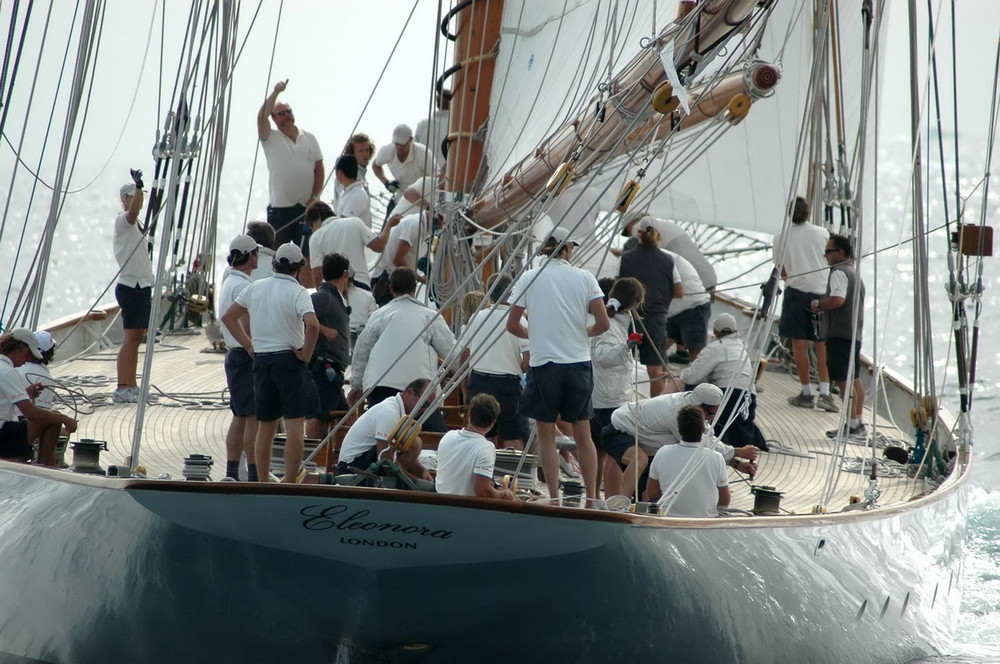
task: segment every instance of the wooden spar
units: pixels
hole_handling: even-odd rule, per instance
[[[458,14],[458,26],[455,47],[455,65],[462,67],[455,73],[448,134],[449,145],[444,190],[458,194],[468,194],[478,174],[483,154],[483,141],[475,135],[486,123],[488,119],[497,46],[499,42],[504,0],[477,0]]]
[[[623,154],[645,139],[659,122],[663,138],[672,129],[671,121],[664,122],[649,106],[650,97],[659,85],[668,80],[658,49],[648,48],[634,58],[610,83],[611,94],[603,121],[599,120],[592,111],[598,99],[592,99],[576,117],[549,136],[534,153],[517,164],[496,183],[481,194],[472,205],[471,215],[482,227],[493,227],[518,211],[539,193],[559,166],[578,152],[574,165],[579,178],[590,166],[608,159],[610,149]],[[673,23],[657,38],[660,47],[674,41],[673,61],[680,68],[696,55],[702,55],[728,36],[754,8],[756,0],[730,0],[710,3],[701,13],[698,22]],[[781,74],[773,65],[758,63],[751,68],[749,75],[733,74],[709,90],[693,91],[694,103],[691,114],[680,120],[681,131],[722,113],[736,95],[746,95],[751,100],[760,98],[777,84]]]

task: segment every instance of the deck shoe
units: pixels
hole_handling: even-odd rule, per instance
[[[667,359],[670,363],[682,365],[686,365],[690,363],[690,355],[686,352],[676,352],[668,355]]]
[[[114,403],[138,403],[138,392],[137,388],[122,387],[115,390],[112,399]]]
[[[793,406],[810,409],[814,408],[814,400],[812,396],[805,395],[800,392],[799,394],[788,398],[788,403]]]
[[[856,426],[849,426],[845,437],[852,438],[865,438],[867,435],[867,428],[863,423]],[[836,429],[826,431],[825,435],[829,438],[837,438],[838,434],[843,430]]]
[[[820,394],[816,401],[816,407],[826,411],[835,413],[840,411],[840,402],[830,394]]]

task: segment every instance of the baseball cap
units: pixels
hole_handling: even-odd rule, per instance
[[[41,353],[44,353],[54,348],[55,344],[53,337],[48,331],[40,330],[35,332],[38,348]]]
[[[304,257],[300,248],[291,242],[287,242],[279,247],[275,254],[274,261],[279,262],[284,261],[291,264],[304,262]]]
[[[403,145],[413,138],[413,134],[412,130],[407,124],[400,124],[393,129],[393,143]]]
[[[723,391],[718,387],[708,383],[701,383],[694,388],[693,393],[698,403],[711,406],[717,406],[721,404],[723,397]]]
[[[136,185],[133,183],[125,183],[120,189],[120,197],[123,198],[127,196],[134,196],[136,191]]]
[[[249,253],[259,248],[258,243],[253,238],[248,235],[237,235],[231,242],[229,246],[230,252],[235,251],[245,254]]]
[[[737,332],[738,330],[735,319],[731,314],[725,313],[717,315],[713,322],[713,330],[716,332]]]
[[[16,328],[10,331],[12,337],[26,344],[29,348],[34,358],[40,360],[42,359],[42,355],[39,349],[39,341],[34,332],[25,328]]]
[[[621,235],[625,237],[636,237],[640,228],[637,222],[643,221],[647,219],[651,220],[652,219],[649,214],[644,211],[633,213],[625,218],[625,223],[622,228]]]
[[[556,244],[565,243],[574,246],[579,246],[579,243],[573,240],[569,240],[569,230],[562,227],[556,227],[551,232],[549,237],[546,242],[546,244]]]

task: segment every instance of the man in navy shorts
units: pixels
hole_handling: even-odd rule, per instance
[[[253,358],[255,415],[258,421],[258,430],[254,448],[260,481],[268,481],[272,446],[279,419],[284,417],[286,432],[284,483],[295,482],[303,458],[304,438],[304,419],[315,397],[307,368],[317,340],[319,326],[308,291],[297,282],[296,278],[306,262],[300,249],[292,243],[285,243],[277,251],[273,262],[274,276],[250,283],[238,296],[222,317],[223,322],[234,337]],[[250,332],[247,336],[244,321],[248,316]]]
[[[600,335],[610,327],[601,289],[593,275],[568,263],[576,243],[569,240],[567,229],[556,227],[539,251],[545,258],[540,267],[526,271],[516,282],[505,329],[518,337],[529,339],[531,353],[526,385],[520,401],[519,412],[536,420],[540,459],[550,497],[559,498],[559,462],[555,443],[556,421],[559,416],[572,427],[588,499],[597,499],[599,489],[596,448],[591,437],[589,421],[593,415],[591,400],[593,381],[590,359],[589,337]],[[521,320],[526,311],[539,313],[526,330]],[[595,322],[588,326],[587,313],[594,315]]]

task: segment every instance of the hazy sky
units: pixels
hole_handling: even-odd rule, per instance
[[[260,154],[252,183],[249,176],[257,149],[255,122],[257,109],[275,81],[287,78],[290,84],[283,98],[293,106],[299,126],[316,134],[330,169],[346,138],[355,127],[370,134],[379,146],[389,142],[393,126],[404,121],[413,125],[428,110],[439,7],[431,0],[372,0],[352,1],[268,0],[240,3],[240,44],[246,39],[233,82],[233,102],[220,204],[219,238],[225,243],[240,230],[249,200],[249,218],[263,218],[266,201],[266,167]],[[54,254],[56,274],[79,259],[81,241],[93,242],[85,251],[110,253],[110,222],[118,207],[117,190],[133,166],[152,172],[151,148],[166,111],[167,99],[158,99],[158,89],[172,89],[190,3],[170,0],[165,25],[159,20],[163,4],[147,0],[108,0],[89,112],[83,131],[78,163],[69,188],[82,191],[69,196]],[[40,156],[58,69],[67,43],[75,44],[77,38],[69,33],[73,4],[58,1],[48,4],[36,2],[22,70],[8,114],[5,134],[17,144],[23,160],[50,183],[58,155],[62,116],[58,111],[43,161]],[[961,0],[958,4],[961,118],[963,135],[984,134],[1000,15],[995,0]],[[883,136],[908,134],[909,118],[905,56],[906,2],[891,0],[888,37],[891,56],[884,71],[891,86],[884,100]],[[13,187],[0,256],[9,262],[33,185],[24,172]],[[12,151],[6,144],[0,147],[0,185],[7,200]],[[50,195],[43,186],[37,188],[32,216],[44,216]],[[49,32],[41,58],[40,75],[31,77],[50,5]],[[410,25],[391,60],[389,55],[414,6]],[[12,3],[1,3],[0,25],[8,26]],[[362,117],[362,111],[385,64],[385,75]],[[38,219],[31,219],[25,234],[28,245],[33,240]],[[87,298],[98,286],[71,282]],[[951,68],[950,53],[940,54],[939,68]],[[33,84],[35,100],[29,112],[26,106]],[[164,35],[161,61],[161,29]]]

